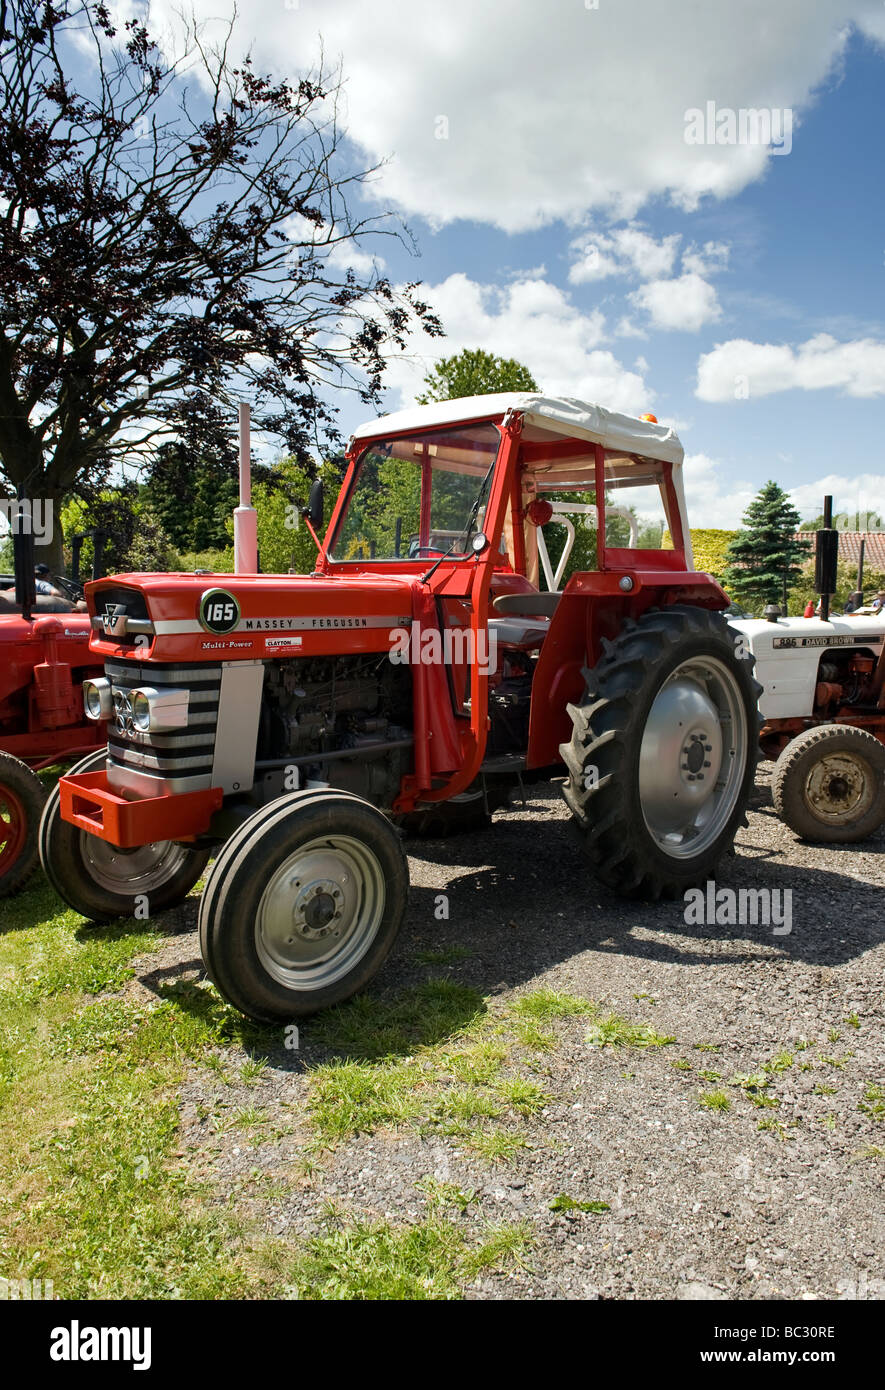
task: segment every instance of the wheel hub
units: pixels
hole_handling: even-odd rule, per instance
[[[185,848],[175,842],[154,842],[129,849],[122,848],[82,831],[81,846],[84,862],[93,881],[109,892],[130,897],[148,893],[165,884],[178,870],[187,852]]]
[[[639,791],[646,824],[662,850],[676,858],[697,854],[720,833],[734,805],[742,781],[747,735],[739,688],[729,667],[712,657],[692,658],[676,668],[662,686],[653,703],[643,733],[639,761]]]
[[[3,872],[7,871],[18,858],[27,838],[27,828],[26,817],[22,803],[10,788],[3,785],[0,789],[0,862]]]
[[[254,941],[261,963],[271,976],[288,988],[324,989],[349,970],[367,951],[378,930],[385,906],[385,881],[379,862],[367,846],[350,836],[331,836],[305,844],[285,861],[267,883],[257,910]]]
[[[860,760],[845,753],[834,753],[822,759],[812,768],[806,783],[806,801],[813,813],[822,819],[840,821],[844,819],[854,819],[868,810],[874,795],[873,783]]]
[[[340,921],[344,905],[344,896],[342,887],[332,880],[305,883],[293,878],[292,885],[297,895],[293,907],[293,924],[297,932],[307,940],[323,938],[333,932],[335,922]]]

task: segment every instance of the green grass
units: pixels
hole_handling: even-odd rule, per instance
[[[862,1113],[877,1121],[885,1119],[885,1086],[872,1083],[866,1087],[863,1098],[858,1104],[858,1110]]]
[[[461,1297],[463,1283],[473,1281],[482,1274],[523,1266],[532,1241],[527,1226],[518,1224],[487,1226],[480,1244],[472,1246],[456,1227],[434,1216],[406,1226],[383,1221],[330,1222],[326,1231],[306,1241],[305,1248],[277,1274],[297,1298],[311,1301],[330,1300],[451,1300]]]
[[[663,1047],[675,1043],[675,1037],[661,1034],[646,1024],[634,1023],[614,1013],[610,1013],[591,1026],[587,1036],[587,1041],[594,1046],[605,1047],[619,1047],[624,1046],[642,1049]]]
[[[510,1163],[519,1150],[525,1147],[527,1142],[522,1134],[497,1128],[488,1129],[476,1128],[467,1136],[467,1143],[469,1148],[490,1163]]]
[[[422,1182],[427,1211],[411,1222],[378,1221],[373,1215],[329,1213],[313,1238],[268,1239],[240,1201],[248,1193],[251,1210],[289,1190],[290,1173],[268,1174],[260,1164],[220,1191],[203,1178],[203,1156],[184,1147],[179,1098],[183,1083],[201,1068],[207,1092],[196,1108],[197,1120],[247,1150],[278,1138],[274,1112],[261,1104],[269,1063],[281,1056],[281,1029],[252,1025],[224,1003],[209,984],[182,978],[157,987],[154,995],[126,992],[136,958],[154,955],[167,939],[148,925],[132,921],[90,928],[40,883],[4,906],[0,941],[0,1233],[4,1277],[51,1278],[61,1298],[163,1299],[168,1298],[454,1298],[481,1275],[524,1268],[530,1244],[526,1226],[462,1221],[477,1194],[430,1178]],[[594,1001],[560,991],[530,990],[508,1006],[490,1003],[466,984],[442,976],[394,994],[365,995],[305,1023],[299,1089],[309,1138],[296,1173],[309,1189],[325,1159],[322,1150],[382,1129],[450,1138],[454,1147],[491,1165],[512,1163],[532,1144],[547,1143],[541,1114],[553,1099],[546,1085],[561,1038],[581,1027],[598,1047],[658,1048],[672,1041],[643,1023],[603,1012]],[[453,964],[461,949],[439,948],[432,965]],[[575,1211],[602,1212],[605,1203],[579,1202]]]
[[[134,922],[90,929],[41,883],[4,906],[0,951],[0,1229],[4,1277],[50,1278],[59,1297],[128,1299],[280,1297],[294,1290],[301,1298],[455,1298],[480,1274],[523,1266],[530,1243],[527,1227],[510,1224],[486,1225],[468,1241],[456,1224],[476,1195],[444,1183],[427,1190],[428,1218],[401,1226],[348,1215],[309,1241],[271,1242],[236,1216],[240,1182],[220,1201],[182,1151],[178,1094],[184,1079],[199,1065],[224,1085],[260,1086],[272,1051],[280,1050],[279,1030],[256,1028],[226,1006],[210,986],[183,979],[161,987],[155,999],[119,994],[133,975],[133,960],[157,951],[166,938]],[[340,1055],[312,1072],[313,1122],[333,1140],[386,1125],[457,1126],[463,1144],[491,1162],[508,1162],[526,1141],[521,1132],[489,1123],[507,1115],[518,1126],[537,1113],[549,1099],[540,1084],[521,1075],[509,1056],[518,1043],[475,991],[444,979],[430,980],[389,1000],[367,995],[310,1023],[311,1041]],[[259,1104],[209,1105],[199,1107],[202,1118],[257,1145],[268,1133],[269,1113]],[[256,1167],[245,1181],[261,1192],[273,1181]]]
[[[770,1058],[763,1066],[763,1070],[767,1072],[775,1074],[783,1072],[793,1067],[794,1063],[794,1054],[788,1051],[783,1051]]]
[[[575,1199],[563,1192],[559,1194],[549,1205],[549,1210],[564,1213],[576,1211],[586,1213],[600,1214],[610,1210],[610,1205],[602,1201],[587,1201]]]
[[[465,1190],[460,1189],[454,1184],[436,1179],[431,1174],[415,1182],[415,1186],[424,1193],[429,1209],[444,1209],[452,1206],[463,1216],[476,1198],[476,1192],[473,1188]]]
[[[782,1122],[768,1117],[759,1121],[757,1125],[757,1130],[765,1132],[770,1132],[776,1135],[782,1142],[786,1142],[788,1138],[787,1126]]]
[[[723,1089],[716,1089],[699,1095],[699,1104],[703,1108],[719,1112],[728,1112],[731,1107],[731,1099]]]
[[[434,950],[430,949],[419,951],[415,958],[418,963],[429,966],[446,966],[455,964],[469,958],[473,955],[472,951],[464,947],[454,945]]]
[[[512,1005],[512,1012],[516,1017],[531,1019],[542,1022],[574,1016],[589,1016],[597,1013],[597,1006],[591,1000],[561,992],[543,989],[521,997]]]
[[[307,1110],[317,1145],[333,1147],[360,1133],[373,1133],[379,1129],[410,1130],[425,1135],[435,1131],[460,1140],[490,1162],[508,1161],[527,1142],[521,1127],[545,1108],[551,1098],[546,1088],[522,1072],[536,1066],[533,1054],[557,1048],[557,1031],[577,1019],[592,1019],[593,1040],[603,1046],[660,1047],[672,1041],[646,1026],[611,1014],[602,1016],[594,1001],[558,991],[538,990],[522,996],[505,1009],[490,1011],[485,1000],[468,987],[446,979],[433,979],[389,998],[362,996],[329,1012],[308,1026],[309,1037],[339,1054],[310,1070]]]

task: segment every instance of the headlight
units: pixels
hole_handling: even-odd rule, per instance
[[[132,693],[130,700],[133,722],[138,730],[145,732],[151,728],[151,705],[146,692],[140,690]]]
[[[130,689],[128,696],[133,724],[139,732],[146,732],[179,729],[188,726],[189,691],[180,689],[159,689],[148,687]]]
[[[86,680],[83,684],[84,711],[87,718],[96,721],[108,719],[111,715],[113,706],[110,682],[102,677],[94,680]]]

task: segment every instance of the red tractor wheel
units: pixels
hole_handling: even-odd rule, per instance
[[[0,897],[9,896],[23,886],[34,870],[38,859],[38,846],[37,833],[46,795],[43,785],[34,772],[18,759],[7,753],[0,752]]]

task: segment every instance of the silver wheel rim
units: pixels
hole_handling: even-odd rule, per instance
[[[704,853],[717,839],[731,817],[738,800],[746,768],[748,734],[746,713],[736,675],[724,662],[708,655],[685,660],[672,672],[656,696],[643,733],[639,762],[639,787],[644,823],[660,849],[673,859],[689,859]]]
[[[826,755],[812,767],[805,781],[804,798],[809,811],[822,823],[836,826],[861,819],[869,810],[874,798],[874,785],[868,764],[858,756],[844,751]]]
[[[122,849],[82,831],[80,841],[83,860],[93,881],[109,893],[132,898],[142,894],[148,894],[166,883],[178,872],[185,862],[187,850],[177,842],[154,842],[130,849]]]
[[[267,884],[258,907],[255,924],[255,944],[261,964],[275,981],[292,990],[320,990],[333,984],[352,971],[368,951],[379,930],[386,902],[385,878],[375,854],[361,841],[342,834],[315,838],[286,859]]]

